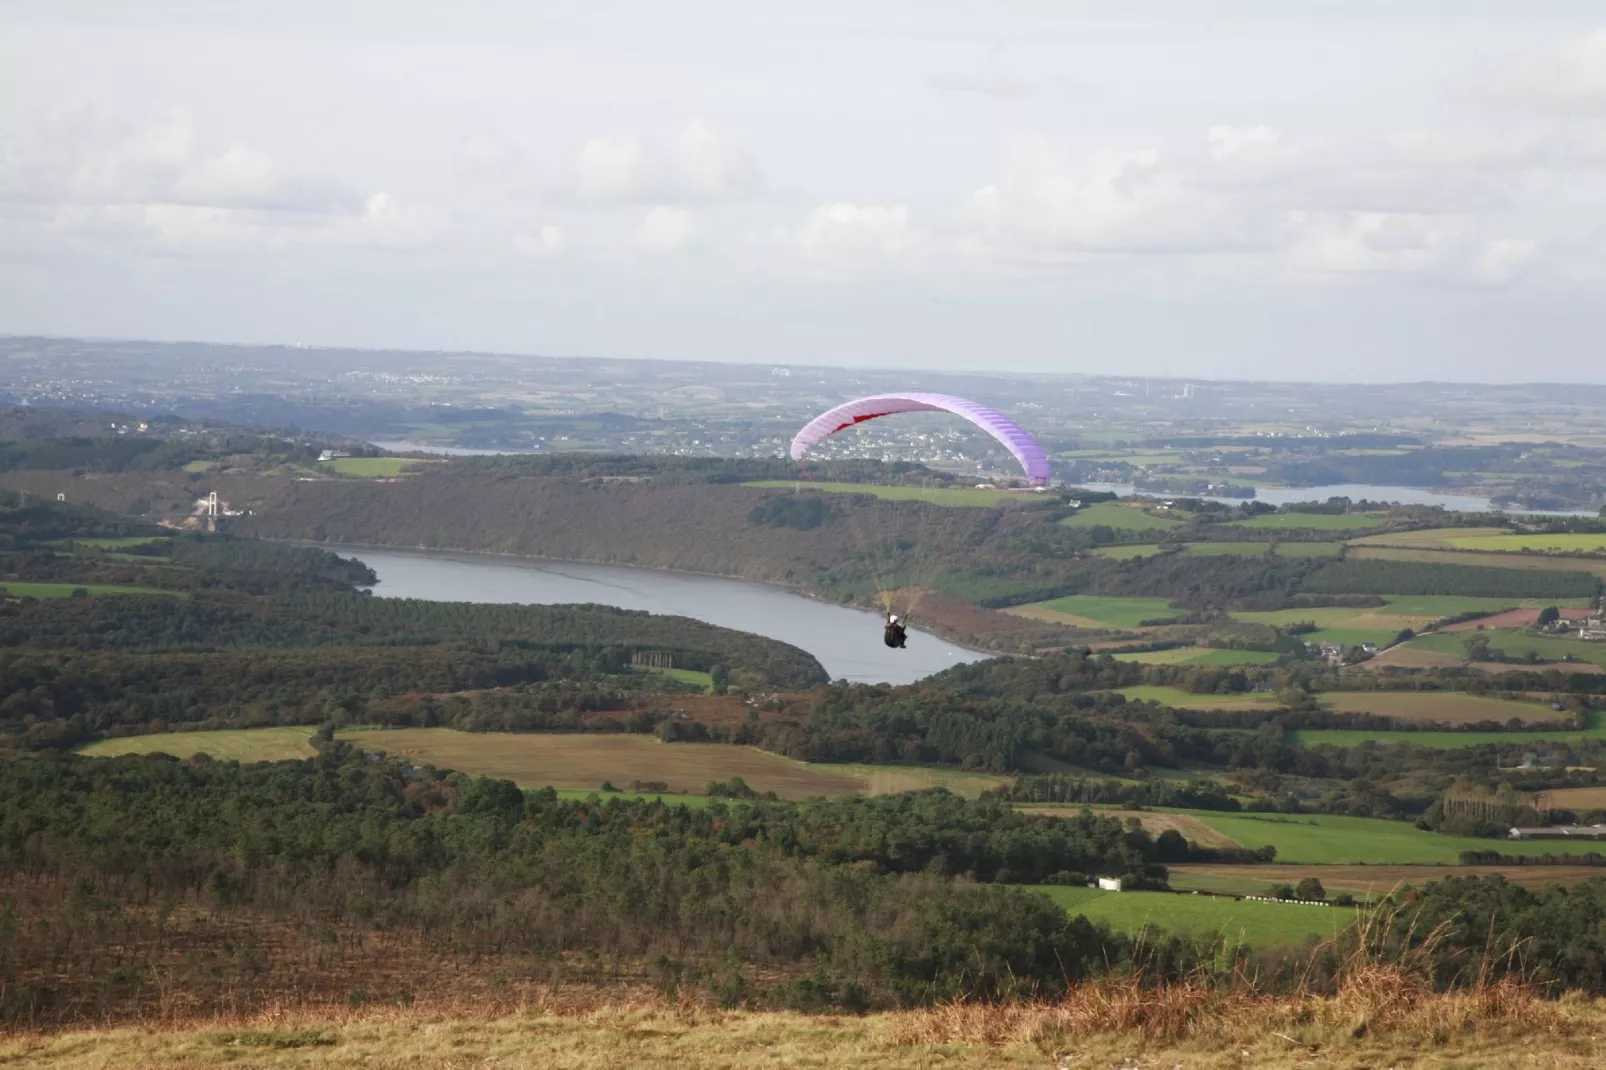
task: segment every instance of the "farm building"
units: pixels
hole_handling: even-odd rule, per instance
[[[1123,883],[1121,878],[1099,877],[1097,880],[1097,886],[1100,890],[1119,892],[1123,890]]]
[[[1555,826],[1520,828],[1516,827],[1510,828],[1508,838],[1514,840],[1542,839],[1546,838],[1557,839],[1586,839],[1606,841],[1606,825],[1598,824],[1587,826],[1572,825],[1568,826]]]

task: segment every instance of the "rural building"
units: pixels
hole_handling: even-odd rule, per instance
[[[1545,839],[1581,839],[1606,841],[1606,823],[1587,826],[1553,826],[1520,828],[1515,826],[1509,830],[1508,838],[1514,840]]]
[[[1606,618],[1595,617],[1585,620],[1580,626],[1578,637],[1585,640],[1606,640]]]
[[[1123,890],[1123,882],[1121,878],[1099,877],[1097,880],[1097,886],[1100,890],[1119,892]]]

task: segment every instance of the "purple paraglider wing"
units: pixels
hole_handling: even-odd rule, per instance
[[[944,411],[960,416],[981,428],[1005,446],[1021,464],[1030,483],[1040,486],[1048,481],[1050,470],[1046,455],[1034,439],[1016,423],[997,411],[969,400],[949,395],[926,393],[901,393],[870,396],[850,401],[829,410],[808,423],[793,439],[789,456],[798,461],[813,447],[833,434],[868,420],[888,415],[922,411]]]

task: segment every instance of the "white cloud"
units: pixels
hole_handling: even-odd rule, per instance
[[[840,202],[816,207],[791,237],[792,244],[814,268],[836,274],[855,274],[867,269],[880,267],[911,252],[915,248],[917,236],[911,224],[910,212],[905,205],[863,205]]]
[[[998,98],[1016,98],[1032,95],[1036,89],[1036,83],[1029,79],[1001,72],[961,71],[946,71],[933,74],[928,81],[932,87],[947,92],[969,93]]]
[[[681,192],[693,198],[715,200],[732,200],[747,197],[759,191],[763,184],[762,176],[751,154],[743,147],[720,134],[700,119],[694,119],[682,130],[677,147],[677,176]]]
[[[1529,56],[1505,68],[1488,70],[1472,80],[1475,93],[1491,101],[1530,109],[1544,114],[1568,117],[1606,117],[1606,26],[1543,54]]]
[[[643,249],[656,253],[668,253],[680,250],[690,242],[694,234],[694,226],[689,212],[682,208],[661,206],[652,207],[643,217],[638,233],[638,242]]]
[[[139,127],[86,111],[43,122],[29,137],[14,137],[0,156],[0,200],[37,204],[124,205],[178,205],[249,210],[335,214],[361,211],[364,199],[350,186],[248,145],[237,144],[221,150],[206,148],[183,116]]]
[[[1243,248],[1263,242],[1253,217],[1241,211],[1231,198],[1202,186],[1189,168],[1169,163],[1156,150],[1101,151],[1075,159],[1041,137],[1017,138],[1008,152],[1002,179],[973,193],[969,203],[970,215],[990,238],[1004,242],[1087,252],[1135,253],[1154,252],[1201,252]]]
[[[598,137],[587,142],[576,157],[574,168],[574,185],[579,198],[589,202],[631,202],[649,194],[651,180],[640,143],[632,137]]]
[[[631,136],[599,137],[585,143],[574,162],[573,190],[582,201],[594,204],[656,204],[680,202],[734,202],[754,196],[763,189],[763,176],[750,151],[698,118],[688,122],[672,146],[653,146]]]
[[[1525,239],[1489,235],[1476,223],[1456,217],[1375,213],[1301,215],[1293,220],[1286,260],[1288,268],[1296,274],[1357,278],[1410,278],[1433,284],[1461,286],[1503,286],[1521,279],[1537,259],[1538,247]]]

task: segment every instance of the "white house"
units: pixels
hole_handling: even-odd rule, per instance
[[[1123,890],[1123,882],[1121,878],[1103,877],[1097,878],[1097,887],[1101,890],[1119,892]]]

